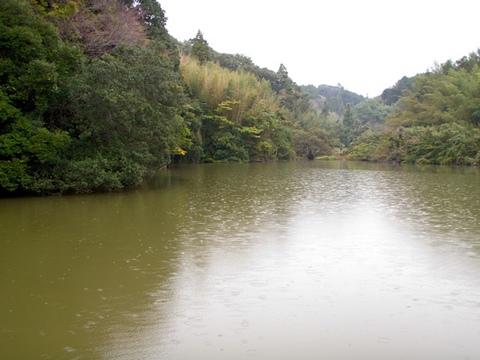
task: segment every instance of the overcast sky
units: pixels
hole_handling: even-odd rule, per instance
[[[194,38],[198,30],[202,31],[205,39],[214,50],[222,53],[241,54],[250,57],[256,65],[276,71],[283,62],[290,76],[299,85],[341,84],[348,90],[370,97],[379,96],[384,89],[393,86],[403,75],[412,76],[426,71],[434,66],[435,62],[442,63],[450,59],[455,61],[480,47],[480,29],[479,24],[480,0],[439,1],[435,0],[406,0],[395,2],[376,0],[330,0],[326,1],[304,0],[289,1],[259,0],[228,1],[224,0],[159,0],[168,19],[166,28],[172,36],[181,41]]]

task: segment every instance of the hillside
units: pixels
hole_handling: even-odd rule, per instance
[[[138,185],[157,170],[174,162],[238,162],[270,161],[331,155],[366,160],[391,160],[403,162],[474,164],[479,163],[480,76],[478,52],[454,62],[448,62],[425,74],[402,79],[376,99],[364,98],[339,86],[300,86],[293,82],[281,60],[278,71],[257,67],[247,56],[217,53],[199,31],[191,40],[181,43],[169,36],[166,16],[159,3],[153,0],[95,0],[75,1],[5,0],[0,3],[0,173],[0,194],[44,194],[117,190]]]

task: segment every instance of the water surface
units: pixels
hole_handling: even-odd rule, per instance
[[[160,173],[141,188],[120,193],[0,200],[0,359],[372,359],[477,359],[480,352],[480,169],[316,161],[263,164],[195,165],[176,167]]]

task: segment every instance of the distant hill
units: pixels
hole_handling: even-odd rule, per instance
[[[384,90],[381,95],[382,99],[386,105],[392,105],[396,103],[401,96],[404,90],[411,90],[414,77],[411,78],[404,76],[393,86]]]
[[[301,86],[301,89],[310,95],[315,105],[318,109],[322,109],[327,101],[329,110],[335,112],[340,115],[344,114],[348,103],[353,107],[366,99],[365,97],[345,89],[341,84],[336,86],[326,85],[319,85],[317,88],[313,85]]]

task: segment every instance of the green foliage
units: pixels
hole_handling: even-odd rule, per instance
[[[125,12],[140,18],[140,21],[144,28],[144,30],[149,39],[158,41],[164,45],[167,49],[172,50],[176,48],[176,42],[168,33],[166,28],[167,18],[159,2],[155,0],[116,0],[120,8],[123,8]],[[129,22],[129,27],[136,26]],[[101,0],[104,4],[107,0]]]
[[[404,76],[392,87],[384,90],[381,95],[381,99],[383,100],[386,105],[394,105],[402,95],[403,91],[412,89],[412,83],[415,79]]]
[[[369,129],[360,135],[352,144],[349,148],[347,155],[347,159],[358,160],[371,161],[386,160],[384,161],[391,160],[388,158],[389,154],[388,151],[385,151],[385,147],[388,146],[388,140],[386,144],[385,140],[388,138],[381,133],[372,129]]]
[[[146,27],[146,32],[150,39],[158,41],[165,45],[166,48],[172,50],[175,48],[175,42],[172,37],[168,33],[166,26],[167,18],[160,4],[157,0],[139,0],[133,2],[140,11],[143,20]]]
[[[128,37],[139,29],[130,29],[128,34],[122,24],[131,24],[132,17],[125,18],[125,9],[112,0],[88,1],[69,12],[65,3],[36,1],[34,5],[38,12],[34,11],[31,3],[20,0],[6,0],[0,3],[0,50],[2,66],[0,72],[0,191],[37,193],[109,190],[138,185],[148,173],[170,162],[174,154],[181,154],[193,144],[192,137],[183,119],[185,106],[188,100],[184,92],[182,79],[178,70],[178,57],[166,50],[169,46],[158,37],[147,44]],[[161,29],[165,22],[158,16],[164,13],[156,2],[141,1],[129,4],[131,8],[142,6],[144,26]],[[74,38],[72,30],[97,29],[91,33],[99,38]],[[97,40],[107,46],[104,51],[92,52],[86,43]],[[62,41],[59,34],[72,41],[74,46]],[[89,61],[85,61],[85,55],[94,54]]]
[[[47,18],[56,20],[61,19],[65,19],[70,17],[75,14],[79,11],[79,7],[76,1],[62,0],[54,1],[56,0],[30,0],[33,5],[34,5],[36,10]]]
[[[383,124],[392,111],[392,107],[381,103],[381,102],[376,99],[366,99],[359,103],[352,109],[354,118],[359,124],[363,125],[367,125],[374,127]]]
[[[422,163],[471,165],[477,163],[480,158],[480,133],[478,129],[474,129],[456,124],[444,124],[437,127],[415,127],[404,129],[401,134],[401,150],[403,150],[403,161],[408,162],[418,162]]]
[[[209,46],[208,47],[208,42],[204,39],[203,34],[199,29],[196,36],[192,41],[191,56],[192,56],[202,63],[204,63],[210,60],[211,60],[211,50]]]
[[[252,59],[246,56],[238,54],[230,54],[218,53],[211,49],[212,59],[213,61],[218,63],[222,67],[232,71],[241,70],[248,72],[255,73],[258,67],[253,63]]]
[[[55,63],[60,52],[60,40],[55,27],[48,23],[36,14],[29,3],[19,0],[5,0],[0,3],[0,88],[8,96],[11,103],[25,113],[36,112],[36,116],[44,111],[49,101],[57,89],[57,67]]]
[[[354,123],[354,119],[350,103],[348,103],[346,107],[346,110],[343,117],[343,124],[348,128],[349,128],[353,127]]]
[[[205,161],[210,162],[249,162],[248,153],[242,143],[238,127],[224,116],[204,116],[202,120],[202,135],[205,152]]]
[[[48,129],[43,122],[43,113],[56,95],[58,87],[59,68],[63,70],[66,63],[65,59],[60,67],[56,65],[63,51],[57,30],[34,12],[30,3],[18,0],[5,0],[0,3],[0,50],[2,66],[0,72],[0,190],[13,191],[25,190],[30,191],[52,191],[59,182],[51,177],[50,172],[60,161],[62,151],[69,145],[70,137],[66,132],[54,128]]]
[[[328,114],[320,120],[318,112],[312,108],[310,95],[306,93],[289,78],[287,68],[282,63],[277,72],[272,71],[265,68],[260,68],[252,63],[251,59],[241,55],[218,54],[214,52],[214,59],[220,67],[227,69],[232,73],[247,75],[249,81],[241,81],[241,88],[246,87],[252,89],[260,85],[259,90],[255,91],[247,101],[241,99],[240,104],[251,104],[251,110],[238,112],[241,122],[245,125],[251,125],[252,121],[258,126],[258,122],[269,125],[269,131],[263,131],[259,139],[270,138],[269,142],[263,142],[259,145],[249,145],[251,161],[263,161],[273,159],[290,159],[296,156],[304,156],[304,152],[295,153],[294,148],[301,149],[302,144],[295,144],[296,141],[303,141],[298,137],[293,136],[296,127],[315,129],[319,131],[313,133],[321,134],[327,121]],[[228,84],[224,89],[224,96],[229,99],[234,98],[239,98],[238,85],[230,79]],[[316,138],[317,134],[311,139],[316,143],[320,142],[326,144],[323,139]],[[328,146],[319,146],[312,144],[320,152]],[[275,119],[275,126],[266,118]],[[330,132],[330,137],[337,138]]]
[[[284,160],[288,160],[295,157],[295,153],[293,149],[292,139],[289,128],[279,120],[277,116],[263,109],[246,120],[241,130],[245,141],[249,150],[250,161],[261,161]]]
[[[172,70],[174,66],[169,58],[152,42],[148,47],[119,47],[113,56],[105,55],[87,64],[69,83],[69,101],[72,115],[64,119],[57,115],[58,125],[71,133],[77,140],[72,148],[72,156],[75,161],[78,157],[81,170],[83,164],[92,161],[98,166],[106,165],[109,173],[116,173],[114,178],[104,176],[105,184],[99,184],[98,179],[91,183],[92,188],[100,189],[112,187],[117,188],[139,184],[149,169],[155,169],[169,163],[173,154],[186,142],[185,137],[189,135],[179,111],[186,100],[179,75]],[[79,190],[75,185],[79,182],[72,181],[72,190]],[[83,184],[80,189],[85,189]]]
[[[106,157],[99,153],[83,159],[70,161],[67,166],[64,188],[64,191],[86,192],[95,191],[105,191],[116,190],[137,185],[142,181],[145,174],[145,167],[140,164],[133,159],[120,155]]]
[[[173,161],[245,162],[290,159],[298,156],[311,158],[338,154],[348,145],[347,157],[356,159],[432,163],[478,164],[480,160],[480,53],[473,53],[454,63],[450,61],[425,74],[403,79],[377,99],[366,99],[339,86],[298,87],[292,80],[283,64],[275,71],[258,67],[247,56],[216,53],[211,49],[200,30],[194,39],[180,45],[167,33],[165,12],[156,0],[90,0],[80,1],[58,0],[1,0],[0,5],[0,192],[35,193],[109,191],[138,185],[144,177]],[[180,59],[177,44],[184,55]]]
[[[358,138],[349,150],[348,155],[349,159],[366,160],[395,161],[410,163],[448,164],[471,165],[479,164],[480,158],[480,129],[453,123],[436,126],[417,126],[405,128],[387,129],[381,132],[373,130],[368,131]]]
[[[328,103],[328,101],[325,101],[323,106],[321,112],[322,117],[326,118],[328,117],[330,113],[330,109]]]
[[[424,74],[420,74],[410,79],[404,77],[391,91],[386,90],[382,96],[385,102],[396,102],[396,106],[385,122],[389,127],[373,129],[359,136],[351,145],[348,152],[349,158],[368,160],[389,160],[416,163],[451,164],[474,165],[480,162],[480,62],[478,51],[454,63],[449,61]]]
[[[471,124],[478,127],[480,123],[480,66],[475,63],[469,65],[442,67],[438,67],[435,71],[420,75],[413,80],[412,89],[403,91],[403,95],[398,101],[397,107],[386,122],[392,125],[412,126],[419,125],[437,125],[447,123]]]
[[[297,126],[293,132],[294,145],[297,156],[305,157],[311,151],[314,157],[317,157],[323,155],[330,155],[335,147],[341,147],[339,136],[343,131],[342,125],[338,118],[335,118],[333,113],[326,116],[323,112],[312,110],[311,111],[303,113],[298,120]]]
[[[331,153],[331,149],[329,135],[325,130],[319,129],[315,129],[310,131],[306,131],[301,129],[297,129],[293,131],[293,135],[295,147],[295,152],[299,155],[306,158],[308,154],[312,154],[314,158],[315,157]]]
[[[205,161],[267,161],[279,159],[289,159],[294,157],[292,139],[286,126],[276,114],[280,108],[277,94],[273,92],[269,82],[265,80],[260,80],[253,74],[241,70],[232,71],[222,67],[217,63],[208,62],[203,64],[191,57],[183,56],[181,63],[182,73],[194,97],[200,100],[203,110],[203,114],[200,129],[201,141],[197,142],[202,146]],[[196,130],[191,128],[191,133]]]
[[[70,139],[67,133],[59,131],[52,132],[43,127],[35,127],[32,121],[21,114],[21,112],[10,104],[6,95],[0,92],[0,181],[0,189],[11,191],[22,189],[33,191],[38,191],[36,181],[40,174],[48,176],[48,171],[60,161],[60,154],[68,146]],[[53,190],[55,186],[54,181],[45,190]]]
[[[203,64],[192,57],[183,56],[181,59],[181,72],[190,89],[192,96],[200,101],[203,105],[206,112],[210,112],[219,111],[217,109],[222,102],[230,101],[228,112],[223,111],[223,114],[229,117],[232,121],[241,122],[247,113],[257,107],[266,107],[268,112],[275,112],[278,107],[276,97],[267,81],[259,81],[253,74],[242,71],[231,71],[221,67],[218,63],[208,62]]]
[[[365,98],[362,96],[347,90],[339,84],[337,86],[323,85],[316,87],[312,85],[302,86],[301,89],[310,95],[317,109],[322,109],[327,101],[329,110],[334,112],[341,116],[343,116],[348,103],[353,107],[362,102]]]

